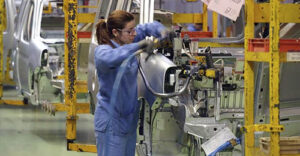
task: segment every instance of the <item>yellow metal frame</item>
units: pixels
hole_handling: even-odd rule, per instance
[[[280,62],[287,62],[287,53],[279,53],[279,24],[291,22],[296,23],[300,22],[300,4],[280,4],[280,0],[270,0],[270,3],[262,3],[260,4],[254,3],[254,0],[245,0],[246,16],[245,41],[245,109],[245,124],[244,128],[246,133],[245,138],[245,155],[250,156],[254,155],[257,149],[254,145],[254,132],[259,131],[270,132],[270,151],[269,155],[274,156],[280,156],[280,148],[279,144],[280,138],[280,134],[284,129],[279,120],[279,82]],[[253,62],[269,62],[269,92],[270,90],[269,96],[270,124],[254,124],[254,74]],[[254,37],[254,22],[270,22],[270,37],[269,52],[248,52],[248,40]]]
[[[68,149],[73,150],[71,151],[84,152],[89,152],[96,153],[97,151],[97,149],[95,145],[81,144],[69,143],[68,145]]]
[[[3,56],[4,54],[3,49],[4,51],[3,44],[3,33],[5,29],[6,25],[5,24],[6,22],[5,17],[6,19],[5,15],[4,0],[0,0],[0,97],[2,101],[3,93],[3,77],[4,79],[3,70]]]
[[[43,13],[47,14],[51,14],[52,13],[52,9],[51,2],[48,2],[48,6],[47,10],[43,10]]]
[[[203,14],[199,13],[174,13],[173,16],[172,22],[175,23],[203,23]]]
[[[269,69],[269,102],[270,120],[270,124],[274,126],[278,126],[280,124],[279,117],[279,73],[280,69],[279,50],[279,17],[279,9],[280,1],[278,0],[270,0],[270,8],[271,6],[270,13],[270,26],[269,30],[270,42],[269,54],[270,52]],[[280,154],[279,139],[280,141],[280,132],[271,131],[270,138],[271,136],[270,146],[271,152],[270,150],[270,155],[275,156],[279,156]]]
[[[254,1],[252,0],[245,0],[246,17],[245,38],[244,46],[245,54],[245,68],[244,72],[245,76],[245,104],[244,108],[245,118],[245,127],[254,125],[254,66],[252,61],[256,61],[249,58],[248,45],[248,39],[253,38],[254,36]],[[251,156],[253,155],[254,145],[254,131],[248,130],[246,130],[245,139],[245,156]]]
[[[284,130],[284,127],[281,125],[274,125],[276,126],[269,124],[255,124],[257,125],[252,125],[244,126],[246,132],[252,132],[256,131],[257,132],[261,131],[268,132],[280,132]]]
[[[204,2],[203,5],[203,31],[206,32],[208,31],[208,17],[207,6]]]
[[[283,14],[279,14],[279,22],[282,23],[300,23],[300,4],[280,4],[279,9],[279,11]],[[258,23],[266,23],[270,21],[270,4],[268,3],[255,3],[254,6],[254,11],[255,15],[254,17],[254,21]]]
[[[22,106],[27,105],[23,102],[25,101],[17,100],[12,100],[4,99],[1,101],[5,104],[9,105]]]
[[[93,23],[95,18],[96,13],[79,13],[78,16],[78,23]]]
[[[64,1],[64,5],[65,13],[65,18],[68,18],[65,22],[65,34],[67,34],[68,39],[65,43],[65,98],[65,105],[68,106],[67,115],[67,124],[66,122],[67,127],[66,134],[67,140],[75,140],[76,138],[76,118],[77,120],[76,111],[76,93],[77,95],[76,88],[77,70],[77,24],[78,26],[77,19],[77,1],[75,0],[67,0],[69,1]]]
[[[76,113],[79,114],[86,114],[90,113],[90,104],[88,103],[76,103]],[[53,103],[53,106],[55,106],[55,111],[61,111],[65,112],[69,110],[70,108],[66,105],[62,103]]]
[[[213,32],[213,38],[217,38],[218,36],[218,14],[215,12],[213,12],[213,30],[212,28]]]
[[[81,81],[77,80],[77,46],[78,42],[77,33],[77,27],[79,22],[86,23],[90,23],[94,21],[95,14],[78,14],[78,7],[77,0],[65,0],[63,9],[65,14],[65,32],[66,36],[65,43],[65,75],[58,78],[65,80],[65,104],[57,103],[59,104],[54,104],[56,111],[67,111],[66,124],[66,132],[67,146],[68,150],[78,151],[83,152],[97,152],[96,145],[88,145],[73,143],[76,139],[76,122],[78,118],[77,114],[84,113],[90,113],[90,108],[89,103],[77,103],[77,93],[88,93],[87,85],[86,81]]]
[[[173,14],[172,23],[202,23],[203,25],[203,31],[206,32],[208,31],[208,13],[207,6],[204,2],[202,7],[203,9],[202,13],[175,13]],[[217,16],[219,16],[215,13],[213,13],[213,19],[217,19]],[[214,22],[215,26],[212,27],[217,27],[217,22]],[[216,28],[215,30],[217,30]]]

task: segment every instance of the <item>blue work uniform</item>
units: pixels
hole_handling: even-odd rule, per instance
[[[188,31],[193,31],[191,32],[196,31],[202,31],[197,29],[196,29],[194,25],[195,24],[189,24],[187,27]]]
[[[143,39],[147,36],[161,37],[161,32],[166,28],[158,22],[148,23],[149,24],[139,25],[136,28],[136,36],[133,43],[120,46],[115,41],[111,40],[115,48],[114,48],[109,45],[100,45],[95,50],[95,66],[96,66],[99,83],[100,88],[97,97],[98,102],[96,107],[95,116],[95,132],[97,143],[98,156],[135,156],[136,132],[139,110],[139,104],[137,98],[137,82],[138,62],[136,58],[130,60],[127,66],[118,89],[117,102],[114,108],[111,108],[110,102],[113,85],[120,66],[123,61],[140,48],[137,42]]]

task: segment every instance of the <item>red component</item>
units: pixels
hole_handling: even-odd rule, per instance
[[[78,32],[77,37],[80,38],[91,38],[91,34],[93,33],[90,32]]]
[[[77,38],[91,38],[92,34],[91,36],[92,32],[82,32],[78,31],[77,34]],[[67,33],[66,36],[67,37],[68,37]]]
[[[192,60],[189,61],[190,65],[195,65],[199,62]]]
[[[282,52],[300,52],[300,40],[298,39],[280,39],[279,44],[279,51]],[[248,46],[248,51],[259,52],[268,52],[269,50],[269,39],[249,39]]]
[[[211,38],[213,36],[212,32],[205,32],[197,31],[193,32],[185,31],[186,32],[181,32],[180,36],[181,36],[182,39],[186,33],[189,37],[189,38],[193,39],[198,38]]]

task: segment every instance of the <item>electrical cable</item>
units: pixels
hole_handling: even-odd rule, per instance
[[[214,151],[207,156],[216,156],[217,153],[222,151],[228,148],[233,147],[236,145],[240,144],[241,143],[241,139],[239,138],[231,140],[230,140],[226,142],[220,146]]]

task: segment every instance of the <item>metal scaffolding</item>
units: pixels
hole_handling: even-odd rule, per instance
[[[245,41],[245,106],[245,146],[245,155],[250,156],[257,155],[257,150],[255,146],[255,138],[254,133],[259,131],[264,132],[270,132],[270,150],[269,155],[274,156],[280,156],[280,148],[279,144],[280,138],[280,134],[284,129],[279,120],[279,82],[280,62],[290,62],[287,59],[288,52],[279,52],[279,35],[280,23],[300,23],[300,18],[291,15],[299,13],[299,4],[281,4],[279,0],[272,0],[268,3],[255,3],[254,0],[245,0],[246,16]],[[256,124],[254,120],[254,89],[255,85],[254,72],[254,62],[269,62],[269,108],[270,124]],[[254,23],[269,23],[269,51],[265,52],[249,51],[249,40],[254,39]]]

